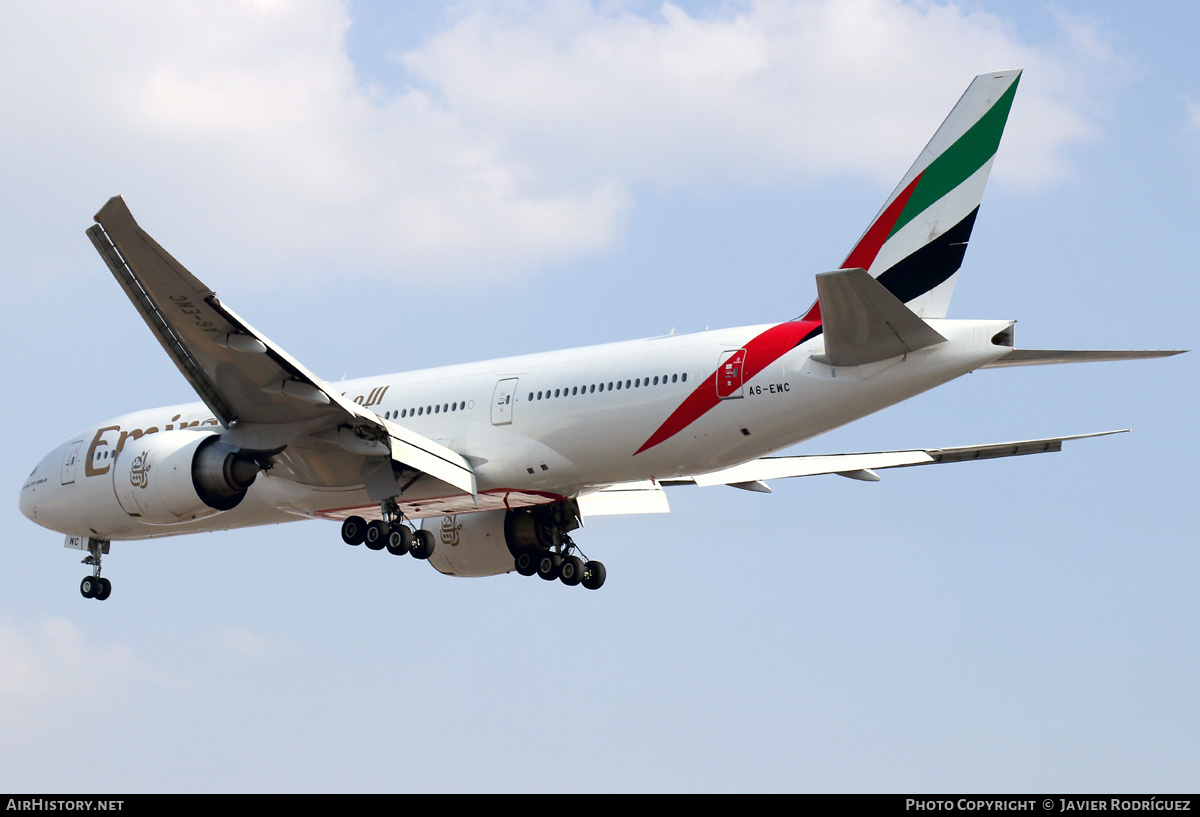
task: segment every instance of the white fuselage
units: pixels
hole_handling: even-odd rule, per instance
[[[454,512],[533,504],[575,496],[613,483],[694,475],[732,466],[800,442],[923,392],[1000,358],[1011,349],[991,342],[1011,321],[929,321],[948,341],[904,356],[864,366],[835,368],[816,361],[825,348],[820,335],[780,355],[743,382],[725,385],[722,399],[703,391],[730,354],[751,345],[772,326],[754,326],[601,345],[346,381],[334,388],[371,411],[464,455],[474,468],[481,502],[455,505]],[[236,508],[202,519],[171,525],[151,525],[123,511],[115,496],[113,476],[126,439],[187,427],[224,433],[203,402],[135,412],[83,430],[47,454],[20,492],[20,510],[40,525],[64,533],[108,539],[134,539],[364,512],[374,507],[361,483],[314,473],[310,479],[288,479],[264,472]],[[412,518],[446,512],[450,505],[433,503],[425,510],[419,505],[406,511]]]

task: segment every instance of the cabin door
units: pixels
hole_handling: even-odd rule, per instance
[[[499,380],[494,392],[491,408],[491,422],[495,425],[504,425],[512,423],[512,414],[518,380],[517,378]]]

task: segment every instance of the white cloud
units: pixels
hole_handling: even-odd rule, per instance
[[[277,652],[277,645],[269,636],[259,633],[254,633],[245,628],[218,632],[217,639],[218,646],[225,652],[234,655],[248,657],[267,657]]]
[[[67,725],[95,712],[101,707],[127,696],[138,686],[147,682],[161,683],[164,678],[122,645],[97,646],[89,642],[80,628],[67,619],[52,617],[35,624],[0,621],[0,720],[10,741],[26,733]]]
[[[1087,22],[1059,14],[1062,42],[1049,51],[1024,44],[1001,16],[951,5],[873,0],[826,2],[757,1],[725,16],[698,19],[667,3],[659,19],[598,11],[582,0],[553,4],[481,4],[425,46],[404,56],[405,63],[471,131],[503,135],[502,155],[540,175],[537,182],[575,186],[597,176],[628,181],[647,178],[668,185],[706,184],[719,179],[768,180],[785,173],[812,175],[867,172],[894,182],[975,74],[998,68],[1023,67],[1028,70],[1014,124],[1024,155],[1006,174],[1031,184],[1061,172],[1061,149],[1093,127],[1078,111],[1082,89],[1070,79],[1085,68],[1092,72],[1119,62]]]
[[[1183,134],[1185,138],[1199,146],[1200,146],[1200,103],[1195,102],[1188,96],[1183,96],[1184,112],[1184,117]]]
[[[762,0],[697,17],[667,3],[652,15],[579,1],[461,4],[442,31],[400,57],[411,84],[389,94],[363,87],[344,48],[350,15],[336,0],[285,2],[115,0],[101,7],[87,2],[5,6],[0,12],[0,69],[22,80],[1,92],[6,114],[0,145],[9,157],[0,178],[13,195],[5,221],[32,245],[53,246],[111,193],[123,192],[145,225],[169,246],[191,248],[184,262],[222,258],[252,274],[382,275],[447,280],[490,279],[607,247],[621,231],[637,183],[695,188],[859,172],[893,182],[975,73],[1021,65],[1028,70],[1016,108],[997,176],[1033,185],[1064,172],[1063,149],[1092,130],[1090,96],[1120,64],[1087,22],[1061,16],[1061,41],[1040,47],[1025,43],[1002,17],[971,7],[878,0]]]

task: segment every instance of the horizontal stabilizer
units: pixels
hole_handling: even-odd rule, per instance
[[[989,368],[1086,362],[1096,362],[1158,358],[1180,354],[1187,350],[1101,351],[1079,350],[1040,350],[1014,349],[1005,356],[982,367]]]
[[[824,334],[825,354],[815,359],[833,366],[856,366],[888,359],[944,342],[945,338],[909,309],[892,293],[863,269],[858,268],[817,274],[816,281]]]

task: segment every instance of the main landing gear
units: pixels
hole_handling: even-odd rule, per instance
[[[94,540],[89,540],[88,545],[89,554],[82,560],[83,564],[91,566],[93,570],[92,575],[85,576],[80,585],[82,597],[102,601],[108,599],[113,588],[109,579],[101,577],[101,557],[105,543]]]
[[[567,586],[583,585],[587,589],[597,590],[603,585],[606,575],[604,565],[597,561],[585,561],[568,532],[579,528],[581,524],[577,505],[572,500],[543,506],[511,512],[506,516],[505,527],[506,540],[513,555],[516,571],[524,576],[537,575],[547,581],[559,580]]]
[[[435,540],[432,531],[421,529],[413,530],[404,523],[404,518],[395,501],[391,499],[380,502],[383,519],[368,522],[360,516],[351,516],[343,522],[341,530],[342,540],[353,547],[364,543],[371,550],[387,550],[391,555],[402,556],[408,553],[419,560],[428,560],[435,550]]]
[[[567,586],[581,585],[589,590],[597,590],[605,583],[606,571],[603,563],[596,561],[586,561],[569,551],[578,549],[566,536],[563,552],[548,549],[542,550],[523,550],[515,558],[516,571],[523,576],[537,575],[547,581],[559,580]]]

